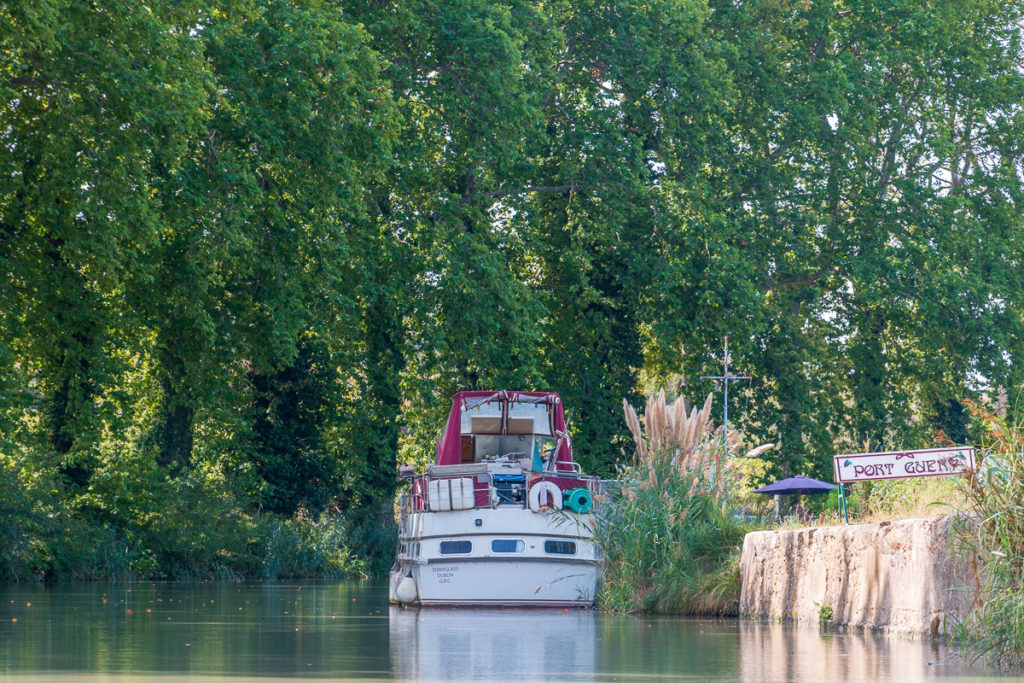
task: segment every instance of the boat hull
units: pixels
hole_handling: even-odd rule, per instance
[[[523,508],[493,510],[470,510],[462,512],[411,514],[403,525],[400,543],[401,551],[391,576],[390,597],[392,603],[431,606],[505,606],[588,607],[593,605],[600,568],[598,550],[590,532],[592,525],[590,515],[538,514]],[[446,555],[453,547],[464,552]],[[409,577],[414,581],[415,591],[410,591]],[[500,552],[513,547],[513,552]]]
[[[521,606],[584,607],[593,605],[597,573],[597,565],[580,563],[533,561],[507,561],[499,559],[482,559],[477,561],[468,560],[439,562],[413,567],[412,571],[419,593],[417,603],[421,605],[478,606]]]

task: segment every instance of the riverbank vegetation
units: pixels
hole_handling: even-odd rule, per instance
[[[630,436],[617,414],[622,396],[637,402],[643,381],[720,374],[722,337],[729,334],[734,367],[755,376],[730,410],[752,441],[777,443],[763,476],[830,473],[830,454],[897,442],[904,448],[931,445],[940,432],[959,444],[973,439],[961,400],[1024,381],[1022,154],[1022,1],[982,0],[961,4],[680,0],[611,4],[576,0],[204,0],[0,2],[0,462],[3,577],[216,576],[349,572],[353,554],[378,568],[391,552],[396,462],[429,459],[452,394],[461,389],[526,388],[558,391],[575,413],[570,428],[583,467],[607,477],[628,463]]]
[[[598,507],[597,533],[606,557],[599,604],[614,611],[714,615],[736,614],[739,596],[739,553],[744,534],[755,527],[734,515],[732,495],[737,486],[734,454],[740,445],[739,432],[730,432],[727,448],[720,427],[716,432],[710,414],[712,402],[710,394],[702,407],[690,406],[683,396],[668,404],[664,391],[649,398],[641,422],[629,402],[623,401],[627,424],[635,442],[635,460],[619,474],[609,498]]]
[[[1018,668],[1024,666],[1024,528],[1024,410],[1018,401],[1016,410],[1005,418],[975,407],[974,414],[986,424],[986,440],[979,451],[978,468],[966,477],[962,485],[970,503],[955,530],[958,547],[965,564],[972,570],[970,589],[977,593],[972,611],[956,632],[973,654],[997,665]]]
[[[0,580],[118,580],[280,579],[298,577],[359,577],[379,568],[371,566],[373,551],[357,559],[355,549],[370,550],[362,540],[362,530],[352,528],[342,515],[326,511],[313,515],[301,509],[289,518],[240,506],[243,497],[226,489],[223,479],[202,481],[191,475],[170,481],[152,481],[147,492],[108,491],[99,476],[89,496],[75,499],[71,505],[55,491],[39,488],[53,485],[39,476],[33,482],[18,478],[7,463],[0,463],[0,484],[7,493],[0,502]]]
[[[928,478],[882,480],[848,487],[848,510],[851,522],[869,522],[904,519],[934,517],[957,512],[964,509],[966,501],[958,481],[953,477],[926,477]],[[838,492],[823,498],[823,505],[833,516],[838,515],[839,506]]]

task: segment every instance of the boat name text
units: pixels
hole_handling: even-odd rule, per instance
[[[459,569],[458,565],[451,565],[447,566],[436,566],[432,568],[436,580],[440,583],[451,583]]]

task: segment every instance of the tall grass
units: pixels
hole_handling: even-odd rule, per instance
[[[966,501],[957,477],[923,477],[910,479],[893,479],[859,483],[847,489],[848,503],[850,518],[858,522],[889,521],[900,519],[937,517],[964,508]],[[838,489],[828,496],[828,502],[833,510],[837,508]]]
[[[962,479],[971,514],[962,518],[954,530],[959,549],[966,554],[969,564],[980,567],[976,580],[977,599],[975,608],[959,629],[960,636],[976,658],[983,658],[994,664],[1018,668],[1024,666],[1024,407],[1018,400],[1017,409],[1003,419],[972,405],[974,415],[986,428],[986,437],[978,457],[977,468]]]
[[[738,446],[739,438],[731,439],[727,450],[710,419],[711,396],[701,408],[688,406],[682,398],[669,405],[663,391],[648,400],[642,426],[634,408],[624,401],[625,418],[637,446],[634,463],[621,473],[610,499],[598,508],[597,535],[606,555],[600,600],[603,607],[622,612],[638,611],[706,615],[734,614],[737,610],[739,591],[739,547],[748,528],[731,517],[726,508],[727,480],[726,455]]]
[[[360,559],[362,571],[369,576],[386,576],[393,562],[398,539],[398,527],[393,523],[385,523],[383,515],[365,515],[348,529],[347,541],[353,552]]]

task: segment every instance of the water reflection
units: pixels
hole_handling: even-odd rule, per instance
[[[774,624],[741,621],[739,628],[740,679],[750,681],[891,681],[912,682],[954,677],[959,680],[979,680],[994,677],[992,673],[968,668],[951,648],[935,640],[913,640],[874,634],[846,633],[836,630],[822,631],[814,626],[784,627]]]
[[[868,634],[823,633],[815,628],[801,627],[785,628],[763,623],[747,623],[740,626],[741,675],[746,680],[811,680],[816,678],[839,681],[854,680],[920,680],[960,672],[961,663],[945,648],[933,641],[914,641]]]
[[[936,641],[909,640],[879,635],[822,631],[816,627],[800,627],[763,622],[659,618],[647,619],[585,611],[485,610],[391,610],[389,646],[395,676],[405,679],[432,680],[651,680],[660,679],[706,681],[897,681],[904,683],[942,679],[975,680],[991,678],[993,674],[968,670],[950,648]]]
[[[349,582],[329,585],[276,584],[248,586],[229,584],[177,584],[89,585],[51,589],[16,587],[0,591],[0,673],[67,672],[288,676],[325,675],[391,677],[387,646],[387,616],[386,587]]]
[[[373,583],[344,582],[327,584],[156,584],[63,586],[53,589],[19,586],[0,589],[0,678],[12,677],[22,683],[63,679],[85,682],[229,677],[235,681],[307,678],[437,680],[533,680],[854,681],[897,681],[904,683],[949,678],[982,680],[994,674],[968,670],[944,644],[868,635],[822,632],[816,628],[731,620],[649,619],[578,610],[388,609],[385,586]]]
[[[408,610],[393,608],[390,615],[390,651],[396,676],[405,679],[433,679],[564,680],[580,677],[590,678],[595,670],[596,629],[597,619],[593,611],[571,610],[430,609]]]

